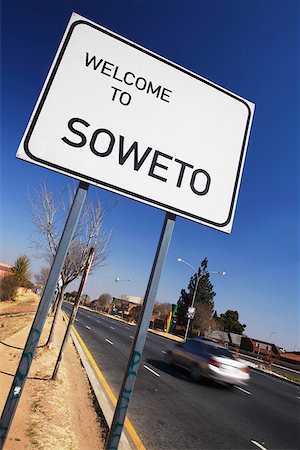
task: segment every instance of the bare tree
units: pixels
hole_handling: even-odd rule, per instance
[[[212,331],[221,329],[220,325],[217,320],[214,319],[211,310],[210,305],[208,305],[199,303],[196,305],[195,316],[192,323],[193,329],[193,330],[197,332],[198,335],[204,335],[204,332],[210,329]]]
[[[86,201],[68,251],[61,274],[62,278],[62,285],[56,300],[53,305],[55,313],[47,345],[52,343],[57,321],[58,313],[60,309],[66,287],[79,276],[83,273],[91,247],[95,247],[95,253],[91,269],[91,273],[102,264],[104,260],[108,257],[108,246],[111,233],[107,234],[103,231],[103,223],[105,212],[97,196],[95,201]],[[29,198],[33,222],[37,233],[32,241],[40,256],[50,265],[51,265],[57,250],[59,242],[67,216],[75,195],[75,189],[69,186],[56,197],[48,188],[45,182]]]
[[[36,283],[43,286],[44,287],[48,278],[49,272],[50,272],[50,268],[45,266],[41,268],[39,273],[37,274],[35,274],[35,279]]]
[[[108,293],[102,293],[99,298],[93,301],[91,306],[97,309],[100,309],[105,310],[109,305],[112,301],[112,298],[110,294]]]
[[[156,318],[164,319],[165,320],[168,316],[170,311],[172,311],[172,304],[170,303],[162,303],[156,302],[154,305],[153,312],[153,316],[154,314]]]

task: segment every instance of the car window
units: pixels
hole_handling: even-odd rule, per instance
[[[203,352],[203,346],[201,342],[197,341],[187,341],[187,343],[185,345],[185,349],[186,351],[194,353],[199,354]]]
[[[210,353],[215,356],[226,357],[226,358],[235,359],[233,355],[230,351],[225,348],[219,347],[209,346],[209,350],[208,348],[209,353]]]

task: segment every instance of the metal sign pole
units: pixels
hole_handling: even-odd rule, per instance
[[[65,259],[76,226],[84,203],[89,185],[84,182],[80,182],[60,241],[43,293],[32,326],[16,373],[2,413],[0,424],[0,448],[3,447],[21,396],[36,350],[41,333],[45,323],[48,312]]]
[[[160,278],[170,242],[175,222],[176,215],[167,212],[165,218],[159,242],[153,264],[140,314],[138,323],[129,358],[113,419],[106,445],[106,449],[112,450],[118,448],[119,443],[125,420],[126,414],[130,399],[134,386],[143,351],[154,303]]]
[[[89,272],[93,259],[95,251],[95,248],[91,248],[82,278],[75,302],[73,306],[72,312],[70,316],[69,321],[59,353],[55,366],[52,377],[53,381],[57,379],[57,375],[62,361],[64,352],[71,330],[73,324],[76,317],[81,297]]]

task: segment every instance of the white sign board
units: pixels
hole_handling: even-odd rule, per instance
[[[195,307],[189,307],[187,312],[187,316],[189,319],[193,319],[195,315]]]
[[[105,188],[109,190],[226,232],[230,232],[235,208],[254,108],[253,104],[197,75],[78,15],[73,13],[17,153],[17,157]]]

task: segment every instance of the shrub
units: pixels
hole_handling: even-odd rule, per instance
[[[5,277],[1,280],[0,289],[0,300],[3,301],[11,300],[15,300],[15,296],[17,291],[18,285],[17,279],[16,278],[14,274]]]

